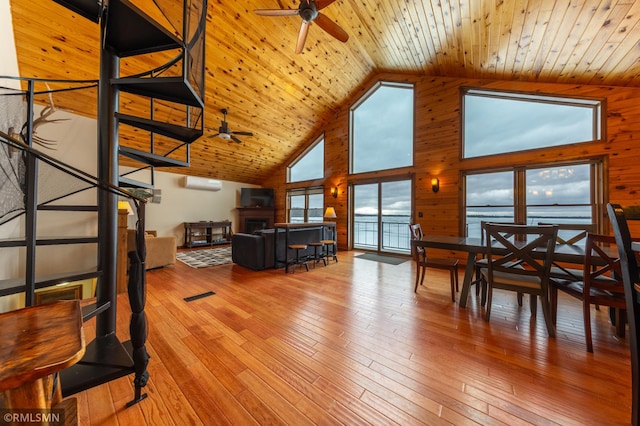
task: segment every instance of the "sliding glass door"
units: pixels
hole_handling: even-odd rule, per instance
[[[411,196],[411,179],[358,184],[353,184],[353,208],[352,233],[353,247],[357,249],[373,250],[381,252],[410,253],[410,244],[409,225],[412,201]]]

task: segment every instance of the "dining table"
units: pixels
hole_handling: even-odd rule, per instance
[[[487,253],[487,249],[486,245],[481,238],[475,237],[465,237],[438,235],[426,235],[419,239],[415,239],[411,242],[413,247],[419,246],[428,249],[436,249],[467,253],[467,257],[463,282],[459,300],[459,306],[464,308],[466,306],[475,269],[475,262],[479,255]],[[554,262],[561,263],[584,265],[585,253],[583,245],[560,244],[556,244],[554,252]],[[540,251],[542,257],[544,252]]]

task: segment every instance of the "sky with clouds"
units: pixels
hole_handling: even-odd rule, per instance
[[[353,169],[354,173],[407,166],[412,164],[413,142],[413,130],[414,98],[413,87],[401,89],[382,85],[357,107],[352,114],[353,126],[354,149],[353,156],[354,160]]]
[[[464,116],[464,141],[465,158],[474,157],[527,149],[546,147],[593,140],[592,128],[594,109],[588,105],[574,106],[511,99],[507,100],[493,97],[465,95]]]

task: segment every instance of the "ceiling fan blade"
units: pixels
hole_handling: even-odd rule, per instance
[[[320,10],[328,6],[334,2],[336,0],[317,0],[315,1],[317,9],[318,10]]]
[[[299,12],[298,9],[258,9],[253,12],[262,16],[291,16],[298,15]]]
[[[307,36],[309,29],[310,23],[306,21],[303,20],[300,29],[297,41],[295,53],[298,54],[302,52]]]
[[[217,134],[214,134],[206,137],[209,138],[213,138],[218,136],[219,134],[220,133],[215,133]]]
[[[230,137],[233,141],[239,144],[243,142],[242,141],[236,137],[232,134],[231,133]]]
[[[332,36],[338,40],[342,42],[346,42],[348,40],[349,36],[344,30],[325,15],[320,12],[315,20],[315,21],[322,29]]]
[[[230,132],[235,135],[248,136],[253,136],[253,133],[251,132],[237,131],[233,131],[235,132]]]

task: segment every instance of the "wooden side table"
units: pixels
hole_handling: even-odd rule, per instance
[[[57,402],[53,395],[53,380],[51,375],[78,362],[85,353],[85,343],[82,325],[82,316],[79,300],[73,300],[35,306],[0,314],[0,389],[4,397],[6,408],[12,409],[49,409]]]

